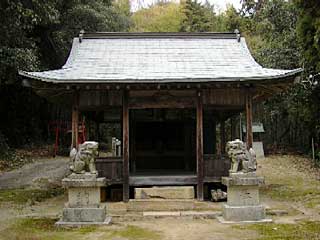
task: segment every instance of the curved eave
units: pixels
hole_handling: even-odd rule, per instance
[[[206,78],[182,78],[176,79],[172,78],[168,79],[164,78],[158,79],[121,79],[117,80],[107,79],[60,79],[50,78],[38,76],[30,72],[23,71],[19,71],[19,75],[27,78],[32,79],[39,80],[46,83],[63,84],[153,84],[157,83],[159,84],[163,83],[167,84],[182,83],[209,83],[213,82],[220,83],[256,83],[261,83],[274,82],[274,80],[292,80],[303,71],[302,67],[288,72],[281,74],[269,76],[264,76],[242,77],[232,77]]]

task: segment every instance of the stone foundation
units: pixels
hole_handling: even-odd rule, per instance
[[[100,188],[106,185],[106,178],[97,178],[95,174],[86,173],[84,174],[73,174],[68,177],[62,180],[63,186],[67,187],[68,191],[68,202],[63,210],[62,217],[60,221],[55,224],[60,225],[64,225],[71,226],[99,224],[108,224],[112,218],[107,217],[106,210],[105,206],[101,206]]]
[[[227,204],[223,204],[223,218],[228,221],[234,221],[238,222],[243,221],[259,221],[263,219],[265,219],[265,209],[263,205],[253,206],[231,206]]]
[[[92,208],[86,207],[88,208],[64,208],[63,211],[62,218],[62,222],[104,222],[106,218],[106,211],[105,207],[100,207]]]
[[[227,204],[223,204],[223,217],[221,222],[260,222],[271,221],[266,218],[265,211],[265,207],[260,203],[259,192],[259,188],[264,182],[264,177],[259,177],[254,173],[236,173],[234,174],[230,174],[230,177],[226,177],[222,178],[222,183],[228,187],[228,193]]]

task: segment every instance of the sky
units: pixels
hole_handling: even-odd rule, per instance
[[[208,0],[211,4],[214,4],[215,8],[215,9],[217,13],[222,12],[226,9],[227,4],[232,4],[236,9],[240,9],[241,6],[240,1],[240,0]],[[157,2],[159,0],[130,0],[131,6],[132,11],[136,11],[142,8],[146,8],[151,5]],[[179,0],[168,0],[170,1],[179,3],[181,1]],[[206,0],[197,0],[200,2],[205,2]]]

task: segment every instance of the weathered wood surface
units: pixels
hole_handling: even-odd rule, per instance
[[[190,108],[195,107],[195,91],[189,91],[183,90],[179,91],[159,90],[157,91],[152,90],[148,91],[130,91],[129,96],[129,108],[133,109],[156,108]]]
[[[93,109],[93,110],[98,108],[102,109],[103,107],[114,106],[121,106],[122,104],[122,91],[110,90],[89,90],[85,91],[81,91],[80,94],[80,99],[79,104],[80,108],[85,110],[88,109]]]
[[[236,124],[236,120],[237,120],[235,116],[234,116],[230,118],[231,130],[231,134],[230,132],[231,138],[231,140],[235,140],[239,134],[239,131],[237,131]]]
[[[128,91],[128,102],[129,108],[135,109],[152,108],[191,108],[196,107],[196,96],[197,90],[191,89],[187,89],[173,90],[169,88],[164,89],[136,90],[131,90],[131,88],[127,88],[124,91]],[[119,89],[118,90],[98,89],[88,89],[79,91],[80,98],[79,105],[80,109],[87,110],[102,109],[103,107],[118,106],[122,106],[123,95],[122,97],[123,91]],[[230,106],[234,107],[245,106],[246,102],[246,89],[240,88],[217,88],[213,89],[207,89],[201,90],[202,92],[203,104],[211,106]]]
[[[204,181],[209,182],[211,181],[209,180],[221,180],[221,177],[229,175],[229,171],[231,163],[230,164],[230,159],[225,155],[224,155],[204,154]]]
[[[72,114],[72,133],[71,148],[78,148],[78,142],[79,120],[79,95],[78,91],[76,91],[73,93],[73,97]]]
[[[250,90],[249,90],[246,95],[246,139],[247,147],[248,149],[252,148],[253,140],[252,123],[252,94]]]
[[[225,105],[240,106],[244,106],[245,104],[245,90],[241,88],[236,88],[230,89],[227,88],[223,89],[207,89],[202,91],[203,93],[203,104],[206,105],[216,105],[221,106]]]
[[[203,111],[202,96],[201,91],[198,91],[197,96],[197,118],[196,139],[196,145],[197,153],[196,151],[197,161],[197,176],[198,180],[197,185],[197,196],[198,200],[203,200],[203,177],[204,173],[203,166],[204,168],[203,155]]]
[[[129,180],[130,184],[130,186],[151,186],[156,185],[154,186],[177,185],[193,185],[197,184],[197,177],[194,173],[194,175],[175,175],[155,176],[146,175],[136,176],[130,176]]]
[[[117,157],[108,157],[104,158],[97,158],[96,161],[96,166],[99,176],[100,177],[104,177],[107,179],[107,183],[110,184],[122,183],[123,179],[123,158]]]
[[[127,202],[129,199],[129,119],[128,98],[128,93],[125,91],[123,94],[123,110],[122,119],[123,139],[123,201]]]
[[[220,151],[223,155],[225,152],[226,140],[226,136],[225,121],[221,121],[220,126],[220,140],[221,144],[220,147],[221,147]]]

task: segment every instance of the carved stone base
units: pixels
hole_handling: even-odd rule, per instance
[[[64,222],[104,222],[106,218],[106,211],[105,207],[99,207],[95,208],[64,208],[63,210],[62,219],[60,219]]]
[[[56,226],[61,227],[78,227],[92,225],[98,225],[96,226],[103,225],[107,225],[111,223],[112,218],[109,216],[107,216],[103,222],[66,222],[62,220],[59,221],[55,223]]]
[[[260,221],[269,223],[270,219],[266,219],[265,211],[265,207],[260,203],[259,192],[259,186],[264,185],[264,178],[258,176],[254,173],[243,173],[234,173],[230,174],[230,177],[226,177],[222,178],[222,183],[228,187],[227,204],[223,204],[223,217],[221,218],[221,222],[260,222]]]
[[[223,204],[223,218],[227,221],[233,221],[237,222],[246,221],[259,221],[263,219],[265,219],[265,210],[264,206],[260,205],[254,206],[231,206],[227,204]]]
[[[97,178],[96,174],[85,173],[85,174],[73,174],[62,180],[62,185],[68,188],[68,202],[63,210],[62,218],[56,225],[67,226],[106,224],[110,222],[112,218],[107,217],[106,210],[105,206],[100,205],[101,201],[100,188],[106,184],[106,178]]]

